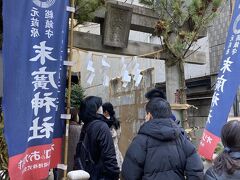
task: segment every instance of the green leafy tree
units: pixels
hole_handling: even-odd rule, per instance
[[[190,49],[198,39],[201,32],[206,29],[209,24],[213,19],[216,15],[221,5],[222,0],[140,0],[140,2],[150,7],[156,11],[159,15],[160,19],[156,22],[155,31],[156,35],[160,37],[162,43],[165,50],[169,56],[168,61],[166,61],[167,65],[170,66],[176,65],[178,68],[179,78],[180,104],[186,104],[186,94],[185,90],[186,88],[184,66],[184,61],[189,55],[189,51]],[[190,128],[187,119],[187,110],[182,110],[183,122],[183,128]]]
[[[70,98],[71,103],[71,107],[78,109],[80,108],[81,101],[82,101],[84,97],[85,97],[83,88],[78,84],[73,84],[71,87],[71,100]],[[67,93],[68,91],[66,88],[66,96],[67,98]]]
[[[75,3],[76,9],[75,18],[77,21],[76,25],[83,23],[83,22],[92,21],[94,17],[93,12],[98,8],[104,5],[104,0],[76,0]]]
[[[0,121],[0,179],[4,179],[7,180],[9,179],[8,168],[8,158],[7,145],[4,138],[3,131],[4,125],[2,116],[1,114]]]
[[[80,108],[80,104],[84,97],[85,97],[84,95],[84,91],[80,85],[76,84],[75,83],[72,87],[71,98],[71,106],[78,109]]]

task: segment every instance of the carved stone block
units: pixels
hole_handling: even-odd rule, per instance
[[[117,47],[122,48],[126,48],[128,44],[129,33],[131,24],[132,12],[132,8],[116,4],[111,3],[107,3],[107,10],[105,16],[104,29],[104,33],[103,44],[107,46]]]

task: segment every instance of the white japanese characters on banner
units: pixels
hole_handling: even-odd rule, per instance
[[[57,94],[54,95],[50,89],[54,88],[57,89],[57,87],[55,80],[59,78],[54,76],[57,72],[47,71],[46,61],[57,61],[57,59],[52,56],[52,52],[54,48],[46,45],[48,39],[52,38],[54,35],[54,23],[53,25],[54,14],[53,10],[46,10],[40,15],[45,17],[40,17],[39,12],[37,8],[33,7],[31,11],[31,37],[36,38],[42,39],[46,39],[46,41],[40,41],[39,45],[37,44],[33,46],[33,51],[35,52],[35,56],[28,60],[34,63],[40,63],[42,66],[38,69],[33,69],[33,72],[31,74],[33,79],[32,83],[34,86],[34,90],[35,94],[31,102],[35,117],[34,116],[33,125],[29,130],[30,138],[29,136],[28,141],[35,139],[44,138],[48,138],[52,137],[54,123],[51,121],[52,117],[47,115],[52,111],[56,111],[57,105]],[[42,123],[39,123],[38,113],[40,109],[44,109],[47,117],[43,117]],[[48,38],[42,38],[37,27],[39,27],[39,23],[45,27],[45,33],[44,35]],[[49,88],[50,85],[53,88]],[[37,65],[33,67],[38,67]]]
[[[15,0],[4,0],[3,4],[4,34],[3,60],[4,70],[4,88],[4,99],[3,106],[5,122],[5,135],[7,140],[9,157],[9,173],[11,179],[25,180],[38,179],[46,179],[50,168],[56,167],[61,161],[62,140],[64,128],[64,124],[60,119],[60,114],[64,113],[64,109],[66,77],[66,69],[62,64],[67,58],[68,16],[69,14],[66,10],[66,6],[70,5],[68,1],[45,0],[23,0],[19,1]]]

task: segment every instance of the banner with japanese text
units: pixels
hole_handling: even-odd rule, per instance
[[[220,68],[216,82],[214,94],[212,98],[211,106],[205,129],[199,146],[199,151],[200,155],[201,155],[207,159],[211,160],[215,149],[218,143],[220,142],[221,130],[223,126],[227,121],[229,113],[231,108],[239,86],[240,84],[240,49],[239,51],[240,45],[240,1],[236,1],[234,10],[229,28],[224,51],[221,64],[220,63]]]
[[[64,126],[64,120],[60,120],[60,114],[64,114],[65,100],[66,68],[62,64],[67,58],[68,17],[69,13],[65,10],[70,1],[66,0],[3,0],[3,25],[4,29],[3,38],[3,66],[4,82],[3,103],[4,121],[5,125],[4,132],[8,147],[9,159],[9,171],[11,180],[35,180],[47,178],[50,168],[56,167],[61,161],[62,141]]]

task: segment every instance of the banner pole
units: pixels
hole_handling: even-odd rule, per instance
[[[68,153],[69,135],[69,129],[70,119],[66,119],[66,124],[65,137],[64,154],[64,165],[68,166],[67,165],[68,157]],[[74,12],[71,12],[70,20],[71,18],[70,24],[71,28],[70,29],[70,37],[69,41],[70,47],[70,52],[68,60],[69,61],[71,62],[72,61],[73,49],[73,37],[74,19]],[[68,80],[67,103],[67,114],[70,114],[71,102],[71,78],[72,74],[71,70],[71,66],[68,66]],[[64,178],[62,179],[67,179],[67,170],[68,169],[64,170]],[[74,4],[75,0],[70,0],[70,6],[73,7],[74,7]]]

